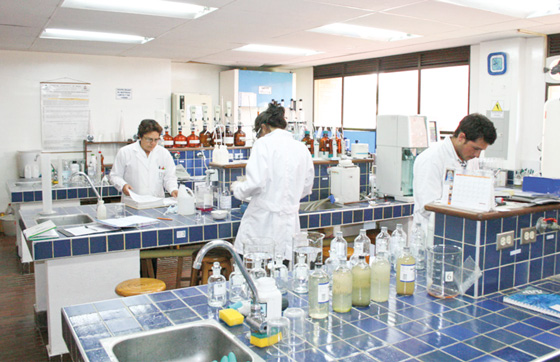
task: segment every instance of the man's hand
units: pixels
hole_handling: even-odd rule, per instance
[[[132,186],[128,185],[130,184],[125,184],[122,189],[122,191],[126,196],[130,196],[130,190],[133,190]]]
[[[171,192],[171,195],[175,198],[179,197],[178,196],[178,190],[175,190]]]

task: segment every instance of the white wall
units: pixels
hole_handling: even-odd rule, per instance
[[[212,96],[212,105],[220,105],[219,90],[220,79],[219,81],[220,72],[226,70],[230,69],[229,67],[191,63],[171,63],[171,91],[174,93],[188,93],[203,94]]]
[[[297,99],[302,99],[304,104],[304,108],[305,120],[308,122],[313,121],[313,91],[314,87],[313,74],[313,67],[308,67],[295,70],[294,72],[296,76],[296,95]]]

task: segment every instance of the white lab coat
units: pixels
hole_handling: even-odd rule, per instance
[[[164,188],[170,193],[178,189],[177,178],[175,172],[176,167],[169,151],[158,145],[147,156],[145,151],[141,148],[139,141],[123,147],[118,152],[110,173],[110,181],[120,192],[125,184],[131,185],[135,193],[143,195],[150,195],[158,197],[165,197]]]
[[[246,181],[233,184],[233,190],[234,196],[241,200],[251,199],[242,219],[235,241],[234,245],[237,252],[243,254],[243,246],[248,237],[265,237],[272,238],[277,246],[285,249],[284,257],[291,261],[292,235],[300,231],[299,214],[300,200],[311,193],[314,179],[314,170],[313,161],[309,152],[304,144],[293,139],[292,134],[284,130],[277,129],[261,138],[254,143],[246,168]]]
[[[427,237],[428,246],[432,244],[433,240],[434,226],[434,213],[424,210],[425,205],[441,199],[442,197],[445,174],[447,169],[462,170],[464,164],[459,157],[456,152],[450,138],[446,137],[443,141],[437,143],[421,153],[414,162],[413,179],[414,209],[414,222],[420,222]],[[466,168],[472,170],[478,168],[478,160],[474,159],[467,162]]]

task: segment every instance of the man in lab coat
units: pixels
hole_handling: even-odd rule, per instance
[[[130,196],[130,190],[141,195],[149,195],[157,197],[165,197],[164,188],[174,197],[177,197],[178,191],[177,178],[175,172],[175,165],[170,152],[158,144],[162,130],[162,128],[155,120],[145,119],[140,124],[138,128],[138,141],[134,143],[121,148],[118,152],[114,163],[110,173],[110,180],[113,185],[125,195]]]
[[[452,136],[434,145],[420,154],[414,162],[413,179],[414,209],[414,222],[420,222],[427,236],[428,246],[433,242],[434,222],[434,213],[424,210],[425,205],[441,199],[445,182],[453,182],[449,177],[457,170],[467,169],[472,170],[478,169],[478,163],[476,159],[488,146],[493,144],[497,137],[495,128],[492,122],[483,115],[474,113],[463,118]]]
[[[291,260],[291,247],[293,234],[300,231],[299,214],[300,200],[311,193],[314,179],[314,167],[310,153],[304,144],[293,139],[292,134],[285,130],[287,123],[284,116],[284,108],[278,105],[270,104],[267,110],[259,115],[255,121],[255,129],[258,139],[254,144],[246,168],[246,180],[242,182],[234,182],[231,187],[235,197],[241,200],[251,199],[242,219],[234,244],[237,253],[243,254],[243,246],[249,239],[270,238],[274,240],[277,250],[283,250],[285,259]]]

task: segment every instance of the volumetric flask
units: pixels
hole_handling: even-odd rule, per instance
[[[245,268],[250,272],[252,272],[258,275],[264,271],[267,277],[274,276],[271,274],[273,265],[275,248],[274,241],[273,239],[265,237],[249,237],[244,241],[243,248],[243,257]]]
[[[301,232],[295,234],[292,238],[292,263],[290,263],[292,269],[296,262],[299,254],[305,254],[305,261],[308,265],[310,270],[314,270],[316,263],[322,263],[323,254],[322,254],[324,234],[317,232]]]
[[[429,295],[438,298],[451,298],[456,297],[459,293],[459,286],[461,282],[462,256],[462,250],[460,247],[451,245],[436,245],[429,248],[427,254],[427,291]]]

